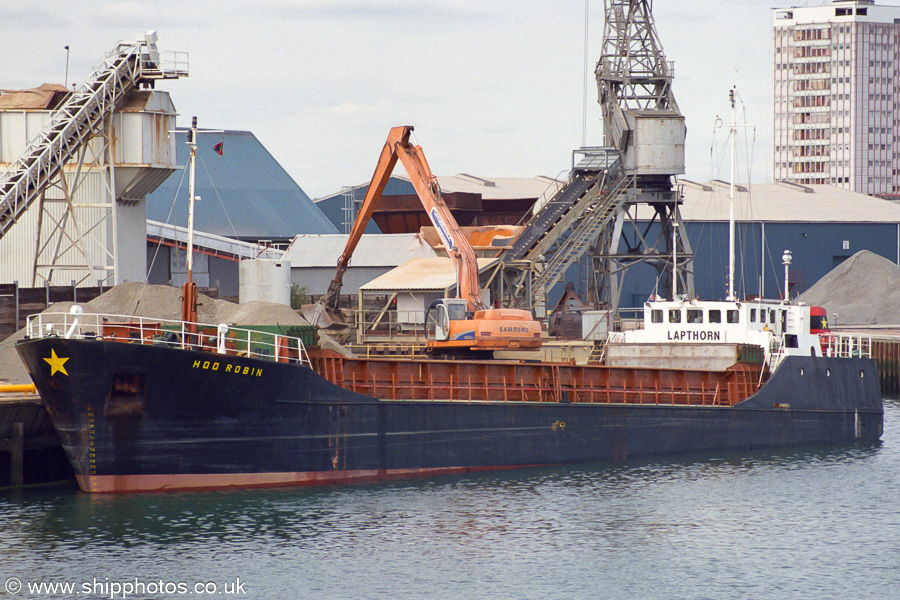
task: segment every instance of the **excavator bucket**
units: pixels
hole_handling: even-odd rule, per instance
[[[345,325],[338,312],[330,309],[322,303],[302,305],[301,310],[302,316],[312,325],[322,329],[327,329],[333,327],[340,327]]]

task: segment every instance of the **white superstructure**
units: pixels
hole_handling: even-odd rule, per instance
[[[610,335],[610,343],[634,347],[643,345],[648,349],[641,358],[646,360],[649,353],[664,354],[667,359],[679,358],[679,368],[706,368],[709,361],[727,357],[726,366],[732,363],[737,347],[746,346],[758,348],[760,355],[771,371],[775,370],[783,357],[788,355],[823,356],[823,342],[819,335],[811,332],[810,306],[802,304],[793,304],[769,300],[735,301],[704,301],[679,297],[674,300],[652,300],[645,303],[643,324],[641,328]],[[611,349],[614,354],[621,350]]]
[[[831,4],[775,9],[774,14],[774,179],[806,184],[828,184],[870,195],[892,196],[900,194],[900,171],[893,165],[900,161],[900,107],[893,101],[900,91],[900,56],[896,51],[900,38],[900,6],[876,5],[874,0],[834,0]]]

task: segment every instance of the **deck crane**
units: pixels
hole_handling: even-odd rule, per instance
[[[317,305],[309,320],[317,325],[326,310],[336,308],[344,273],[398,160],[404,165],[419,198],[455,265],[457,273],[457,297],[435,300],[426,312],[426,328],[427,350],[440,352],[459,351],[479,351],[503,349],[535,349],[541,346],[541,326],[527,310],[486,307],[478,281],[478,267],[475,253],[440,194],[438,183],[427,162],[420,146],[410,143],[413,126],[392,127],[384,146],[363,203],[354,223],[345,248],[338,261],[336,274],[326,293]]]

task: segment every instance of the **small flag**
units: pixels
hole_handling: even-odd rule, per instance
[[[221,156],[222,154],[223,156],[223,151],[224,141],[217,143],[214,147],[214,151]]]

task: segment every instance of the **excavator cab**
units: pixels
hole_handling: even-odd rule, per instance
[[[426,337],[430,346],[434,342],[445,342],[451,339],[451,322],[458,321],[466,321],[467,301],[462,299],[445,298],[433,301],[427,310],[425,319]]]

